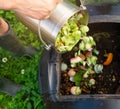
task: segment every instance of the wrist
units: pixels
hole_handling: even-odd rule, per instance
[[[9,28],[7,21],[6,23],[1,17],[0,19],[0,36],[1,36],[7,32]]]

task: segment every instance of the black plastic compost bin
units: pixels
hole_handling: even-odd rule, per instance
[[[59,95],[60,76],[60,54],[58,54],[55,50],[53,46],[49,51],[45,49],[41,57],[39,67],[39,77],[38,75],[39,80],[40,92],[42,96],[43,100],[45,104],[46,109],[120,109],[120,94],[104,94],[90,95],[85,95],[73,96],[75,95],[63,96]],[[96,31],[99,32],[105,31],[109,32],[113,30],[120,32],[120,5],[118,4],[97,4],[99,5],[95,5],[87,6],[90,16],[89,24],[90,30],[90,34],[92,34],[96,32]]]

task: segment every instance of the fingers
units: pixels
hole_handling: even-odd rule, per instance
[[[48,19],[49,18],[51,14],[59,3],[63,1],[64,0],[49,0],[51,1],[46,0],[46,2],[43,0],[39,0],[39,2],[34,4],[35,5],[29,5],[31,6],[27,5],[28,6],[24,5],[26,6],[22,5],[15,8],[14,7],[14,11],[16,11],[27,16],[37,19]]]
[[[64,0],[58,0],[56,3],[56,5],[62,2]]]
[[[62,2],[64,0],[58,0],[58,3]]]
[[[0,17],[0,25],[2,25],[2,22],[6,22]]]
[[[49,16],[43,17],[43,20],[45,20],[49,18],[51,16],[47,15]]]

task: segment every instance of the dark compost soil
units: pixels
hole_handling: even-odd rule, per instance
[[[111,31],[111,29],[108,33],[107,31],[99,32],[97,34],[97,32],[92,35],[94,38],[96,42],[96,48],[99,52],[98,59],[97,61],[100,63],[102,63],[104,62],[106,58],[104,56],[105,52],[112,52],[113,54],[113,59],[111,64],[107,66],[104,66],[103,72],[98,74],[93,74],[92,76],[95,80],[96,81],[95,85],[94,85],[90,87],[86,87],[84,84],[80,86],[82,89],[82,94],[113,94],[120,93],[120,31],[116,30]],[[61,95],[71,95],[70,90],[71,87],[75,85],[75,83],[71,81],[70,81],[69,77],[67,73],[67,71],[63,71],[65,72],[61,72],[60,92]],[[61,61],[67,63],[68,67],[70,67],[70,63],[69,61],[71,57],[75,54],[73,53],[77,51],[74,49],[70,52],[62,54],[61,59]],[[75,68],[78,69],[79,71],[79,68]]]

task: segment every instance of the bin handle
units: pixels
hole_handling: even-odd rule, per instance
[[[38,22],[38,34],[41,41],[44,45],[47,50],[50,50],[51,46],[52,45],[47,45],[47,44],[42,38],[40,26],[41,22],[41,20],[38,20],[39,24]]]
[[[80,0],[80,5],[81,3],[80,7],[82,10],[86,10],[87,9],[84,5],[84,1],[86,0]]]

